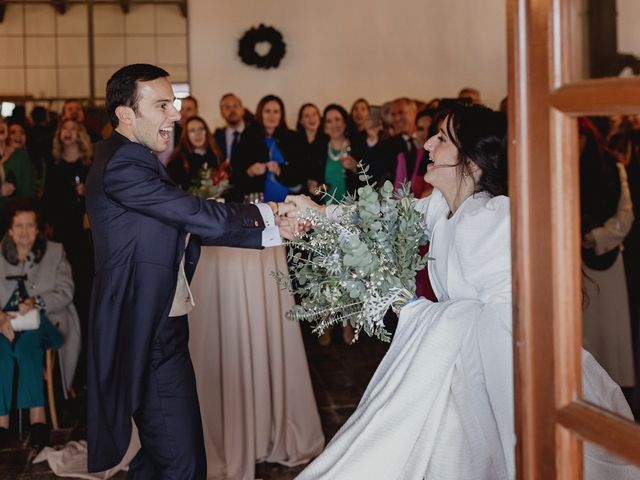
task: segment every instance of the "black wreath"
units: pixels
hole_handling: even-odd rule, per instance
[[[277,68],[286,52],[286,45],[280,32],[273,27],[260,24],[257,28],[253,27],[245,33],[239,42],[239,48],[238,53],[240,57],[245,64],[264,69]],[[263,55],[258,54],[255,49],[257,44],[263,42],[267,42],[271,45],[267,54]]]

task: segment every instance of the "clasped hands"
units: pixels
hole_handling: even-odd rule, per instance
[[[16,312],[8,312],[0,311],[0,334],[4,335],[11,343],[15,338],[15,333],[12,326],[11,321],[16,316]],[[35,300],[32,298],[28,298],[19,304],[17,313],[24,316],[27,312],[35,307]]]
[[[310,222],[306,220],[302,220],[300,217],[301,212],[311,209],[323,212],[326,207],[319,205],[314,202],[306,195],[290,195],[286,197],[285,202],[268,202],[273,212],[280,231],[280,235],[285,239],[290,240],[299,235],[308,232],[312,226]]]

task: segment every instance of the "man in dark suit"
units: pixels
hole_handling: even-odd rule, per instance
[[[206,479],[206,463],[201,422],[194,375],[188,350],[187,314],[194,304],[188,285],[188,275],[192,275],[199,255],[199,243],[254,248],[280,243],[280,233],[291,236],[292,232],[284,223],[278,228],[273,213],[283,213],[285,204],[255,205],[223,204],[190,196],[175,186],[155,154],[167,149],[174,124],[181,117],[173,105],[174,98],[167,72],[153,65],[135,64],[119,69],[107,83],[106,105],[114,131],[110,139],[96,144],[94,163],[87,179],[87,207],[95,246],[95,270],[88,337],[88,466],[90,471],[101,471],[119,464],[129,444],[133,419],[138,427],[142,448],[130,465],[129,477],[137,479],[167,478],[178,479]]]
[[[416,128],[415,121],[417,113],[417,107],[414,101],[404,96],[391,102],[390,112],[394,135],[383,140],[374,147],[370,155],[371,174],[381,184],[388,179],[394,183],[397,164],[397,157],[399,153],[405,153],[405,157],[415,162],[415,152],[416,146],[414,140]],[[413,171],[414,164],[407,165],[407,171]]]
[[[240,142],[246,126],[246,111],[240,99],[234,93],[227,93],[220,98],[220,113],[226,123],[226,127],[216,129],[214,133],[214,137],[225,158],[230,160],[237,144]]]

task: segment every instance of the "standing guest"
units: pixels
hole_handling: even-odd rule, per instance
[[[314,165],[318,164],[326,154],[327,144],[328,138],[320,127],[322,119],[321,112],[315,104],[311,103],[305,103],[300,108],[298,114],[297,128],[304,151],[304,156],[305,160],[304,167],[304,177],[306,181],[306,193],[313,196],[320,186],[315,174]]]
[[[426,141],[429,137],[430,128],[436,112],[433,110],[422,110],[416,117],[416,132],[414,140],[416,148],[409,152],[402,152],[398,154],[394,185],[396,189],[400,188],[401,184],[408,181],[411,183],[411,190],[416,198],[422,198],[430,194],[433,187],[424,180],[424,176],[426,172],[427,160],[424,148],[420,148]]]
[[[263,194],[265,201],[283,201],[289,193],[301,191],[304,178],[303,147],[296,132],[288,129],[285,118],[285,109],[282,100],[274,95],[267,95],[259,101],[256,114],[256,124],[247,130],[238,144],[231,160],[231,182],[236,190],[236,199],[254,193]]]
[[[199,116],[198,103],[196,98],[190,95],[180,100],[180,110],[181,118],[179,122],[176,122],[175,129],[174,127],[173,145],[177,145],[179,141],[182,130],[188,119],[195,116]]]
[[[27,143],[27,137],[25,124],[18,122],[13,122],[9,124],[9,140],[8,138],[9,145],[15,149],[24,149]]]
[[[580,174],[582,253],[584,278],[585,306],[583,314],[583,328],[584,348],[594,356],[616,383],[623,387],[634,387],[635,379],[628,297],[621,246],[630,229],[634,219],[626,172],[623,165],[617,164],[615,158],[607,149],[600,133],[590,120],[584,117],[579,119],[579,129],[581,150],[580,159]]]
[[[381,132],[378,125],[373,125],[373,121],[371,117],[371,108],[369,102],[363,98],[359,98],[352,105],[350,113],[350,118],[354,127],[356,132],[358,132],[366,138],[368,147],[372,147],[377,144],[380,138]]]
[[[71,98],[64,101],[60,120],[71,119],[84,126],[92,142],[101,141],[101,137],[100,133],[92,130],[87,123],[84,107],[83,106],[79,99]]]
[[[206,478],[206,462],[200,413],[193,370],[189,354],[187,315],[195,303],[187,285],[197,265],[200,243],[253,248],[281,244],[279,233],[292,239],[294,223],[281,220],[275,225],[274,215],[286,213],[287,204],[243,205],[204,200],[185,193],[174,184],[153,152],[163,152],[169,144],[174,123],[180,119],[167,71],[153,65],[133,64],[119,69],[107,82],[106,107],[114,129],[111,138],[96,145],[94,161],[87,180],[87,208],[93,234],[96,272],[94,279],[88,345],[87,399],[88,469],[93,472],[108,470],[121,461],[131,440],[133,418],[138,429],[142,446],[129,468],[129,476],[142,479],[173,478],[185,480]]]
[[[176,184],[186,192],[195,183],[199,181],[199,173],[202,167],[206,162],[210,167],[215,168],[219,166],[222,155],[215,142],[205,121],[201,117],[193,116],[185,122],[179,142],[176,148],[173,152],[167,165],[167,172]]]
[[[15,148],[9,145],[8,139],[9,133],[9,128],[6,122],[0,118],[0,198],[0,208],[2,208],[9,202],[12,197],[20,197],[35,198],[35,184],[32,163],[26,151],[22,148]]]
[[[414,158],[416,149],[414,140],[416,127],[415,123],[417,111],[416,103],[412,100],[404,97],[393,100],[389,109],[389,113],[393,129],[394,135],[384,139],[373,149],[370,162],[371,166],[371,174],[381,183],[389,179],[394,184],[397,162],[397,157],[399,153],[408,153],[407,158]]]
[[[214,135],[217,144],[221,150],[225,159],[231,160],[236,147],[240,141],[247,125],[245,120],[246,112],[241,100],[234,93],[227,93],[221,97],[219,106],[221,115],[226,122],[226,126],[215,130]]]
[[[353,104],[350,111],[350,116],[357,131],[364,131],[371,126],[371,120],[370,105],[368,101],[363,98],[358,98]]]
[[[321,157],[316,160],[315,174],[312,178],[319,184],[325,184],[327,194],[322,201],[327,204],[333,204],[339,202],[348,194],[353,194],[362,183],[358,177],[357,162],[363,158],[366,151],[366,145],[362,140],[362,136],[356,136],[356,140],[351,140],[348,135],[349,114],[341,105],[331,104],[324,109],[322,120],[322,128],[328,139]],[[347,323],[343,326],[342,333],[343,340],[347,344],[351,344],[353,340],[353,328]],[[319,338],[320,345],[325,346],[331,342],[331,329],[327,329]]]
[[[458,95],[458,99],[465,99],[471,103],[477,105],[482,104],[480,97],[480,93],[478,89],[469,87],[464,87],[466,88],[461,89]]]
[[[181,116],[180,121],[175,123],[172,137],[168,148],[163,152],[157,153],[158,157],[163,164],[167,165],[174,150],[177,146],[185,123],[190,117],[198,115],[198,102],[194,97],[190,95],[180,100],[180,112]]]
[[[29,409],[31,426],[30,446],[38,450],[48,444],[50,431],[45,418],[43,376],[43,355],[46,348],[59,349],[60,367],[63,392],[67,392],[73,379],[78,359],[80,344],[80,331],[77,315],[72,301],[74,286],[70,269],[61,244],[47,241],[39,232],[37,212],[32,201],[25,199],[15,199],[6,208],[6,219],[9,229],[1,243],[0,268],[0,302],[3,306],[0,315],[0,450],[5,446],[13,391],[17,383],[16,402],[18,409]],[[14,364],[17,368],[18,381],[14,383]],[[14,317],[18,313],[24,317]]]
[[[93,153],[90,138],[83,125],[71,119],[61,121],[54,136],[52,148],[53,163],[48,171],[45,187],[43,206],[45,220],[52,229],[52,239],[62,244],[67,254],[72,270],[75,286],[74,303],[79,313],[84,341],[86,337],[86,329],[89,312],[89,303],[93,273],[91,238],[86,219],[85,192],[85,184]]]
[[[42,198],[46,177],[46,173],[52,162],[52,142],[55,130],[50,123],[47,109],[41,106],[35,106],[31,112],[31,126],[27,138],[27,151],[33,164],[38,198]]]

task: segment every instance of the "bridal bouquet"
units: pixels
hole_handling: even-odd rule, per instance
[[[208,163],[204,162],[198,173],[199,180],[189,189],[189,193],[204,198],[219,198],[230,188],[229,177],[227,170],[228,163],[226,162],[216,168],[209,167]]]
[[[302,299],[287,315],[289,319],[311,322],[314,333],[321,333],[331,325],[348,322],[354,327],[354,342],[362,331],[383,341],[390,341],[390,334],[385,328],[384,317],[389,308],[400,307],[415,296],[415,273],[425,267],[428,258],[419,256],[418,249],[427,242],[420,213],[415,210],[410,185],[405,183],[397,193],[389,181],[377,190],[368,183],[367,168],[363,166],[360,178],[368,184],[358,189],[357,198],[349,197],[340,203],[339,215],[330,219],[313,211],[304,212],[302,218],[313,223],[313,229],[307,234],[289,241],[289,261],[291,277],[281,272],[274,273],[282,288],[287,288]]]

